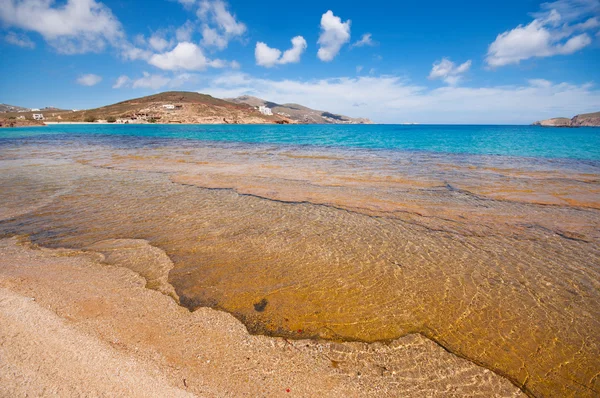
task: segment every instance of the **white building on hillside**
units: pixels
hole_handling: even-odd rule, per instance
[[[33,114],[32,116],[34,120],[44,120],[44,115],[42,114]]]
[[[264,115],[267,115],[272,116],[273,114],[272,110],[269,108],[265,106],[259,106],[258,110]]]
[[[170,104],[167,104],[163,105],[163,108],[169,110],[173,110],[175,109],[175,105]]]

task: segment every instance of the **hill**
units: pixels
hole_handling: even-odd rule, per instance
[[[532,124],[545,127],[596,127],[600,126],[600,112],[594,112],[596,113],[581,114],[576,116],[571,119],[562,117],[560,118],[554,118],[535,122]]]
[[[272,102],[251,96],[239,96],[241,97],[227,99],[225,100],[238,104],[244,104],[251,107],[265,106],[271,109],[275,116],[281,116],[293,120],[298,123],[315,124],[369,124],[373,123],[369,119],[359,118],[353,118],[324,111],[316,110],[297,104],[292,103],[280,104]]]
[[[594,112],[596,113],[581,114],[574,117],[571,122],[571,126],[600,126],[600,112]]]
[[[0,113],[15,112],[23,112],[30,111],[30,109],[28,108],[5,104],[0,104]]]
[[[46,120],[68,122],[97,121],[101,120],[114,121],[121,123],[179,123],[202,124],[258,124],[289,123],[289,119],[278,116],[266,116],[254,109],[250,109],[246,106],[236,104],[207,95],[194,92],[174,92],[161,93],[144,97],[129,100],[98,108],[59,114]]]

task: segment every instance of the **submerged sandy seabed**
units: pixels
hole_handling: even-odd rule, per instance
[[[232,396],[396,396],[415,397],[430,396],[515,397],[524,395],[507,380],[466,360],[459,358],[419,335],[410,335],[387,344],[337,343],[250,336],[242,324],[230,315],[207,308],[200,308],[192,313],[176,304],[172,298],[145,288],[146,280],[128,269],[99,263],[102,257],[65,250],[36,249],[21,245],[14,239],[0,240],[0,395],[8,397],[47,396],[217,397]],[[127,261],[129,243],[124,249],[123,261]]]
[[[180,389],[182,380],[206,380],[205,388],[220,387],[215,395],[257,395],[263,387],[269,396],[288,390],[306,396],[322,390],[341,395],[474,396],[505,396],[525,392],[533,397],[597,396],[600,386],[600,173],[597,163],[493,157],[238,145],[221,145],[126,138],[17,139],[0,146],[0,237],[25,236],[37,246],[82,250],[102,259],[97,272],[136,272],[138,286],[132,290],[109,285],[93,289],[99,276],[68,274],[76,268],[47,272],[10,263],[3,268],[9,275],[30,272],[32,277],[10,277],[12,293],[25,294],[24,289],[46,289],[56,306],[81,305],[79,296],[94,291],[88,320],[74,321],[76,325],[95,325],[115,333],[134,336],[131,341],[151,343],[155,367],[170,363],[181,372],[168,383]],[[196,355],[210,345],[198,331],[207,313],[229,320],[213,329],[229,331],[236,324],[245,342],[218,340],[209,364],[223,364],[213,374]],[[235,354],[260,341],[261,365],[245,366]],[[4,240],[4,252],[52,258],[51,252],[16,249]],[[230,315],[205,308],[224,310],[243,322],[252,334],[279,337],[252,337]],[[73,309],[57,315],[68,319],[86,311]],[[93,261],[76,255],[59,261]],[[122,303],[103,307],[104,300]],[[297,381],[296,390],[286,380]],[[109,283],[121,283],[114,275]]]

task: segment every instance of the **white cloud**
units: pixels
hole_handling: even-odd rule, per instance
[[[165,39],[164,34],[163,32],[155,32],[148,40],[148,42],[151,48],[156,51],[160,52],[164,50],[170,46],[170,45],[169,41]]]
[[[320,45],[317,55],[319,59],[325,62],[332,61],[338,54],[342,46],[350,40],[350,29],[351,21],[342,22],[340,18],[334,15],[330,9],[321,17],[321,32],[317,43]]]
[[[188,20],[182,25],[178,28],[176,30],[175,36],[177,41],[180,42],[191,41],[192,36],[195,29],[193,22],[192,22]]]
[[[462,75],[470,69],[472,62],[469,60],[458,66],[448,58],[442,58],[442,60],[435,62],[429,75],[429,79],[442,79],[446,83],[450,85],[454,85],[458,84],[461,79]]]
[[[187,83],[193,83],[198,81],[197,75],[193,74],[185,73],[178,74],[171,76],[160,74],[153,74],[146,72],[142,72],[142,77],[133,80],[127,76],[123,75],[118,78],[112,88],[117,88],[130,87],[136,89],[148,89],[157,90],[166,86],[170,88],[175,88]]]
[[[307,48],[307,43],[305,39],[301,36],[296,36],[291,40],[292,44],[292,48],[289,49],[284,52],[280,63],[283,64],[291,63],[295,63],[299,62],[302,54]]]
[[[282,64],[295,63],[299,62],[302,54],[307,49],[307,41],[301,36],[296,36],[291,40],[292,44],[292,48],[286,50],[283,54],[279,49],[271,48],[266,44],[262,42],[257,42],[255,49],[255,54],[256,64],[268,68],[278,64]]]
[[[92,0],[70,0],[57,4],[51,0],[3,0],[0,9],[0,20],[7,26],[12,26],[31,31],[41,34],[48,43],[61,53],[69,54],[101,51],[109,43],[114,43],[124,36],[120,22],[115,18],[110,9],[103,4]]]
[[[262,42],[257,42],[255,49],[255,57],[257,65],[268,67],[274,66],[278,61],[281,55],[281,51],[275,48],[271,48],[266,44]]]
[[[591,17],[595,12],[596,16],[600,10],[600,0],[560,0],[554,2],[541,4],[541,11],[532,15],[536,18],[527,25],[520,25],[509,31],[499,34],[494,42],[490,44],[486,59],[487,64],[492,67],[498,67],[511,64],[517,64],[524,60],[536,57],[546,57],[571,54],[584,48],[593,42],[588,31],[596,29],[600,26],[600,22],[597,17]]]
[[[205,46],[213,46],[222,49],[226,48],[231,39],[242,36],[246,32],[247,28],[245,24],[237,20],[235,15],[230,13],[225,2],[221,0],[202,0],[199,4],[197,15],[203,26],[203,37],[202,44]]]
[[[178,2],[187,7],[194,5],[196,2],[196,0],[177,0]]]
[[[375,46],[376,44],[372,39],[372,34],[370,33],[364,33],[360,40],[352,44],[352,47]]]
[[[208,47],[212,46],[222,50],[226,48],[228,44],[228,40],[225,36],[220,34],[216,29],[211,28],[208,26],[204,26],[202,30],[202,44]]]
[[[6,42],[20,47],[33,49],[35,48],[35,44],[28,36],[24,34],[20,34],[13,32],[8,32],[4,38]]]
[[[544,88],[548,88],[552,86],[552,82],[545,79],[531,79],[527,81],[529,82],[529,84],[534,87]]]
[[[120,45],[120,53],[122,57],[126,60],[134,61],[137,60],[143,60],[148,61],[152,57],[153,53],[152,51],[140,48],[126,42],[125,42]]]
[[[102,81],[102,77],[94,74],[86,74],[79,76],[76,81],[79,84],[85,86],[93,86],[101,82]]]
[[[114,89],[116,89],[124,87],[130,82],[130,78],[128,76],[124,75],[123,75],[119,77],[118,77],[115,83],[112,87]]]
[[[353,78],[346,77],[330,79],[304,81],[294,80],[274,80],[257,78],[241,73],[226,73],[198,90],[221,98],[252,95],[280,103],[298,103],[314,108],[347,115],[368,117],[377,122],[394,123],[406,121],[428,123],[481,123],[485,124],[506,123],[527,123],[558,115],[573,115],[584,112],[598,111],[595,107],[600,103],[600,91],[589,85],[574,85],[566,83],[532,84],[528,83],[513,86],[465,87],[447,86],[431,90],[411,83],[398,76],[364,76]]]
[[[156,90],[168,84],[171,80],[171,78],[161,75],[155,74],[151,74],[147,72],[143,72],[143,77],[137,79],[132,82],[132,88],[148,88]]]
[[[540,5],[540,11],[531,15],[537,19],[543,19],[554,10],[560,14],[564,22],[569,23],[579,20],[583,17],[590,15],[600,15],[600,1],[596,0],[558,0],[551,2],[545,2]]]
[[[364,67],[362,65],[358,65],[356,68],[356,73],[360,73],[363,69]]]
[[[148,63],[161,69],[166,70],[193,70],[197,71],[206,69],[208,67],[222,68],[228,65],[225,61],[219,60],[210,60],[206,58],[202,51],[202,49],[195,44],[188,42],[181,42],[171,51],[159,54],[152,55],[148,61]]]

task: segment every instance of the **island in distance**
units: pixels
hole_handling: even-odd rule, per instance
[[[533,125],[545,127],[596,127],[600,126],[600,112],[584,114],[577,115],[571,119],[563,117],[547,119],[547,120],[536,121]]]
[[[230,100],[225,100],[195,92],[172,91],[124,101],[114,104],[87,110],[66,110],[53,108],[31,109],[7,105],[0,109],[0,126],[9,127],[23,126],[48,122],[97,122],[127,124],[161,123],[174,124],[344,124],[372,124],[369,119],[353,118],[324,111],[318,111],[296,104],[288,104],[280,105],[253,97],[245,96]]]

